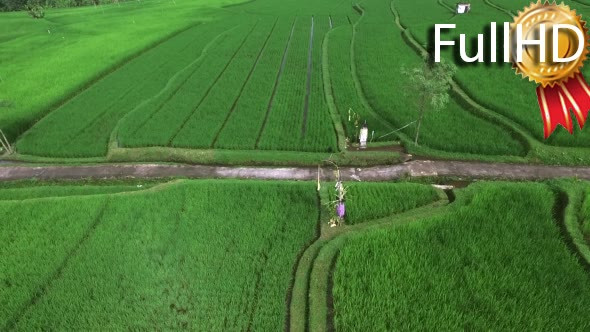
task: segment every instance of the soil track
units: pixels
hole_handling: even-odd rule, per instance
[[[79,179],[124,178],[128,177],[143,178],[185,177],[192,178],[225,178],[279,180],[316,180],[318,176],[318,168],[308,167],[239,167],[191,165],[151,164],[112,164],[73,166],[20,166],[8,164],[0,167],[0,181],[5,181],[35,178],[40,179]],[[465,161],[446,161],[416,160],[400,164],[362,168],[341,168],[341,177],[347,181],[385,181],[411,177],[462,177],[480,179],[535,180],[565,177],[573,177],[590,180],[590,167],[582,167],[494,163],[471,162]],[[334,180],[333,167],[320,168],[320,180]]]

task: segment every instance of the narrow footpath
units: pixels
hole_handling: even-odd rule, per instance
[[[311,167],[257,167],[151,164],[112,164],[69,166],[29,166],[2,164],[0,168],[0,181],[5,181],[27,179],[83,179],[124,178],[128,177],[141,178],[183,177],[192,178],[227,178],[277,180],[316,180],[318,176],[318,169]],[[410,177],[460,177],[482,179],[531,180],[567,177],[573,177],[590,180],[590,167],[586,166],[575,167],[565,166],[489,163],[461,161],[439,161],[418,160],[394,165],[362,168],[340,167],[342,179],[348,181],[384,181]],[[329,167],[320,168],[320,180],[334,180],[333,168]]]

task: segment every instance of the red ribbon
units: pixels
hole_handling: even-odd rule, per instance
[[[566,128],[572,135],[573,131],[573,125],[570,110],[573,110],[579,126],[582,130],[590,108],[590,88],[580,73],[571,78],[565,83],[561,82],[557,83],[552,87],[546,87],[538,86],[536,90],[539,105],[544,124],[544,137],[547,139],[559,124]]]

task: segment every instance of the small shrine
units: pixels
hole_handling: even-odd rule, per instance
[[[456,13],[459,14],[465,14],[469,12],[470,10],[470,3],[465,2],[461,2],[456,4]]]

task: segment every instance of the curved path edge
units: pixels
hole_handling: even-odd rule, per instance
[[[318,180],[318,168],[312,167],[238,167],[194,165],[148,164],[106,164],[100,165],[66,166],[15,166],[9,165],[0,167],[0,181],[18,180],[35,178],[44,180],[61,179],[83,179],[124,178],[128,177],[141,178],[157,178],[176,177],[199,178],[225,178],[248,179],[277,180]],[[457,161],[416,160],[400,164],[362,168],[355,168],[349,167],[340,169],[343,180],[350,181],[383,181],[414,177],[461,177],[487,179],[527,180],[537,180],[555,178],[573,177],[583,179],[590,179],[590,167],[535,165]],[[319,168],[319,176],[321,180],[333,180],[334,176],[332,167]]]

